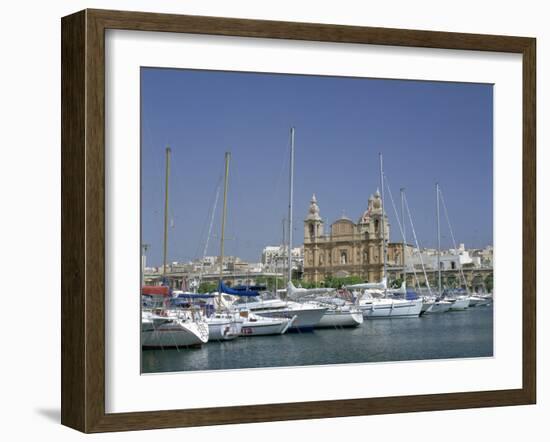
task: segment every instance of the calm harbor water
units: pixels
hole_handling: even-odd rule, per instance
[[[480,357],[489,357],[493,355],[493,307],[478,307],[462,311],[409,319],[397,319],[367,320],[359,327],[352,329],[322,329],[312,332],[287,334],[280,336],[244,337],[228,342],[211,342],[198,349],[186,349],[144,350],[142,354],[142,369],[143,373],[269,367],[338,364],[349,363]]]

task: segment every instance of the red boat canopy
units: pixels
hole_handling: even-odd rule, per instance
[[[169,294],[169,287],[165,286],[143,286],[140,292],[144,295],[161,295],[168,296]]]

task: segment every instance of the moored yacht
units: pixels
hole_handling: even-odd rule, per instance
[[[200,311],[192,308],[178,309],[172,309],[170,305],[170,289],[167,285],[157,286],[150,286],[142,285],[141,291],[142,307],[141,330],[141,345],[145,348],[155,348],[178,347],[199,346],[207,342],[209,338],[209,329]],[[168,223],[168,195],[171,149],[167,147],[165,153],[166,157],[164,226],[163,275],[163,282],[166,276],[167,261]]]
[[[314,327],[319,328],[333,328],[356,327],[363,323],[363,315],[361,310],[356,306],[349,304],[339,305],[320,303],[321,306],[327,306],[327,308],[319,323]]]
[[[289,328],[290,331],[306,331],[311,330],[318,325],[328,308],[312,303],[300,303],[292,301],[285,301],[270,293],[254,296],[243,296],[233,292],[231,289],[224,288],[222,293],[232,292],[228,294],[241,296],[233,299],[232,306],[236,311],[249,311],[258,316],[273,318],[281,318],[294,319]]]
[[[255,314],[248,311],[244,311],[240,313],[243,320],[240,335],[249,337],[252,336],[280,335],[286,333],[289,328],[297,317],[287,318],[272,318],[255,315]]]
[[[235,339],[241,335],[244,320],[237,315],[230,313],[222,312],[218,312],[206,318],[210,333],[210,341],[227,341]]]
[[[365,318],[370,319],[395,318],[412,318],[417,317],[420,315],[423,303],[421,299],[395,299],[388,297],[373,297],[372,294],[366,291],[359,303],[360,308]]]
[[[215,296],[211,294],[197,294],[180,291],[173,291],[173,297],[170,303],[175,307],[181,307],[188,308],[193,307],[200,310],[204,316],[209,328],[209,341],[227,341],[237,338],[240,334],[243,321],[238,314],[216,308],[215,301]]]
[[[388,289],[387,278],[388,273],[387,268],[387,248],[388,234],[385,230],[385,222],[382,220],[381,227],[382,246],[383,268],[382,279],[380,283],[374,283],[356,284],[345,288],[364,290],[363,294],[359,300],[359,305],[364,317],[369,319],[410,318],[419,316],[422,306],[422,300],[417,297],[407,299],[407,295],[404,299],[394,297]],[[385,177],[383,169],[383,158],[381,152],[379,155],[380,177],[380,205],[379,210],[382,217],[385,218],[385,211],[384,207],[385,201]],[[403,283],[400,289],[397,290],[399,295],[403,295],[403,292],[407,292]]]
[[[156,312],[142,311],[141,339],[141,344],[143,348],[177,348],[184,347],[199,346],[208,342],[209,336],[208,326],[204,321],[196,320],[192,315],[182,311],[177,314],[166,314],[161,311]]]
[[[392,292],[388,292],[386,288],[386,280],[385,278],[379,283],[373,283],[357,284],[345,287],[359,289],[364,287],[379,287],[377,288],[366,288],[363,293],[355,291],[356,295],[359,299],[358,306],[364,318],[372,319],[391,318],[404,318],[417,317],[420,315],[423,304],[422,300],[415,294],[406,291],[403,286],[395,292],[397,296],[405,296],[397,298],[392,296]],[[404,289],[406,294],[402,295]]]
[[[339,296],[335,289],[331,288],[312,288],[308,289],[302,288],[296,288],[290,281],[287,288],[287,296],[292,299],[300,303],[314,304],[327,309],[316,326],[314,328],[335,328],[356,327],[363,323],[363,316],[361,310],[353,303]]]
[[[453,290],[446,290],[444,293],[444,299],[452,303],[451,308],[450,306],[450,311],[460,311],[465,310],[469,308],[470,301],[470,297],[468,293],[461,289],[455,289]]]
[[[275,295],[267,293],[260,296],[254,296],[254,292],[247,295],[237,291],[233,291],[222,285],[219,291],[228,294],[240,296],[233,304],[233,307],[239,310],[247,310],[258,316],[270,318],[282,318],[293,319],[289,327],[289,331],[306,331],[311,330],[318,325],[327,309],[326,307],[322,307],[311,303],[299,303],[288,299],[289,292],[292,286],[292,272],[293,266],[292,257],[292,253],[287,253],[288,257],[288,265],[287,292],[286,299],[281,299]],[[290,252],[292,249],[293,221],[293,190],[294,168],[295,129],[291,126],[290,133],[289,189],[288,239],[287,247]]]
[[[474,307],[483,304],[483,303],[485,300],[481,297],[477,295],[470,295],[468,299],[469,299],[469,307]]]
[[[477,304],[477,306],[487,306],[492,304],[493,302],[493,295],[492,293],[489,293],[485,294],[477,295],[481,298],[480,300]]]
[[[453,303],[451,301],[435,298],[437,297],[423,297],[422,313],[423,315],[428,314],[433,314],[444,313],[450,310]]]
[[[468,309],[470,301],[469,297],[467,296],[460,296],[456,298],[452,298],[446,299],[451,302],[452,302],[452,304],[450,308],[451,311],[457,311],[464,310]]]

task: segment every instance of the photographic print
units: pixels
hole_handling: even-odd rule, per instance
[[[489,84],[141,67],[141,319],[142,373],[218,370],[493,357],[493,84]]]

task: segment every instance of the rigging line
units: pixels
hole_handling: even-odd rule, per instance
[[[448,213],[446,204],[443,196],[443,192],[439,188],[439,196],[441,200],[443,206],[445,217],[447,221],[452,240],[455,251],[458,251],[457,246],[455,238]],[[461,261],[458,255],[458,260],[459,272],[465,285],[467,294],[470,295],[470,294],[466,280],[463,270]]]
[[[204,269],[204,263],[206,255],[208,250],[209,242],[213,226],[214,219],[220,191],[221,187],[221,175],[218,182],[214,203],[211,211],[208,232],[205,242],[205,245],[203,251],[199,273],[199,285],[201,281]]]
[[[390,186],[389,181],[386,174],[384,172],[384,179],[392,205],[399,228],[401,235],[402,240],[405,241],[405,236],[404,227],[401,223],[398,214],[396,206],[393,197]],[[412,267],[415,280],[417,284],[418,288],[420,288],[420,284],[414,266],[414,265]],[[403,249],[404,257],[406,252],[405,250],[404,250]]]
[[[274,184],[272,188],[271,200],[272,202],[272,207],[276,207],[278,203],[283,204],[282,201],[283,193],[279,192],[284,170],[288,169],[287,165],[289,161],[290,147],[290,140],[287,140],[287,144],[279,170]],[[289,202],[285,201],[283,206],[283,213],[289,209],[285,205]]]
[[[208,240],[208,237],[205,237],[205,231],[208,224],[208,221],[210,218],[215,216],[215,213],[219,191],[221,185],[222,175],[220,174],[214,188],[214,192],[210,198],[210,202],[214,201],[214,204],[208,205],[209,209],[207,213],[205,222],[202,223],[202,227],[200,232],[199,239],[195,251],[194,258],[202,255],[199,255],[201,246],[204,242]],[[202,256],[204,257],[208,251],[206,249]]]
[[[419,244],[414,226],[408,203],[407,195],[404,195],[404,199],[406,211],[409,219],[414,240],[417,248],[421,263],[422,269],[430,296],[433,296],[429,281],[427,275],[425,267],[423,258],[421,253]]]

